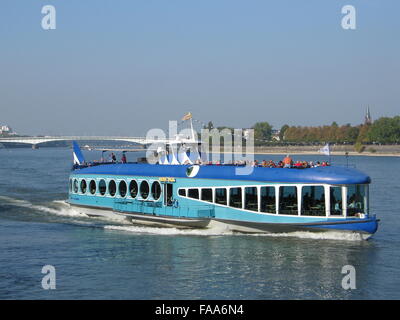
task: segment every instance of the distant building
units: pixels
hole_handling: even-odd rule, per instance
[[[365,125],[369,125],[372,124],[372,119],[370,114],[369,105],[366,110],[366,113],[364,123]]]
[[[12,129],[10,129],[12,128],[6,125],[0,125],[0,134],[3,135],[14,135],[17,133],[14,133]]]
[[[280,130],[272,129],[271,134],[271,140],[269,141],[280,141]],[[250,130],[255,130],[251,128],[249,129],[245,128],[247,129],[243,129],[242,128],[243,132],[244,139],[248,140],[250,136]]]
[[[276,141],[280,141],[280,130],[276,129],[273,129],[272,131],[272,135],[271,139]]]

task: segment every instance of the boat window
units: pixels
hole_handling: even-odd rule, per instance
[[[89,190],[91,194],[95,194],[96,192],[96,187],[97,189],[96,182],[93,180],[91,180],[89,184]]]
[[[78,180],[76,179],[75,178],[73,186],[74,192],[74,193],[78,193],[79,188],[78,184]]]
[[[216,188],[215,191],[215,202],[216,204],[227,205],[227,193],[226,188]]]
[[[72,192],[72,179],[70,179],[69,182],[69,191]]]
[[[212,189],[210,188],[203,188],[201,191],[201,200],[207,201],[209,202],[213,202],[212,191]]]
[[[158,181],[154,181],[152,184],[151,189],[152,196],[154,200],[159,200],[159,199],[161,195],[161,186],[159,182]]]
[[[330,187],[330,215],[342,215],[342,187]]]
[[[302,202],[301,215],[314,216],[326,216],[325,207],[325,201],[324,186],[302,186]]]
[[[196,199],[199,199],[199,190],[197,189],[188,189],[188,197]]]
[[[261,201],[261,205],[260,212],[276,213],[276,204],[275,187],[261,187],[260,193]]]
[[[82,194],[86,193],[87,187],[87,185],[86,180],[82,179],[80,185],[81,193],[84,193]]]
[[[281,186],[279,189],[279,214],[293,215],[297,215],[298,213],[297,196],[297,187],[293,186]]]
[[[116,184],[114,180],[110,180],[108,186],[109,193],[111,196],[115,196],[116,192]]]
[[[363,185],[350,185],[348,186],[347,197],[347,216],[353,216],[359,213],[365,213],[366,206],[365,203],[366,203],[365,186]]]
[[[149,185],[147,181],[142,181],[140,184],[140,195],[142,199],[147,199],[149,194]]]
[[[246,187],[245,190],[245,209],[254,211],[258,211],[258,198],[257,187]]]
[[[138,185],[136,181],[134,180],[132,180],[129,185],[130,196],[133,198],[136,198],[138,190]]]
[[[179,189],[178,192],[179,196],[187,197],[186,196],[186,190],[184,189]]]
[[[99,181],[99,191],[101,195],[105,195],[106,191],[106,184],[105,179],[104,181],[103,179]]]
[[[230,199],[229,204],[231,207],[242,208],[242,192],[240,187],[236,188],[230,188]]]
[[[169,206],[173,206],[175,202],[173,200],[173,184],[171,183],[167,183],[165,184],[164,185],[164,205]]]
[[[127,185],[125,181],[123,180],[119,182],[118,190],[119,188],[119,194],[121,197],[125,197],[127,192]]]

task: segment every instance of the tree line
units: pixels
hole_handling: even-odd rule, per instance
[[[297,142],[342,143],[349,143],[354,144],[358,143],[367,144],[373,143],[386,144],[396,144],[400,143],[400,116],[396,116],[394,117],[382,117],[370,124],[365,124],[354,126],[348,124],[340,126],[335,122],[329,125],[313,127],[289,126],[283,126],[281,129],[280,135],[283,141],[292,142]]]
[[[251,127],[254,129],[254,141],[256,146],[269,145],[272,143],[304,143],[311,144],[315,143],[360,144],[400,144],[400,115],[393,117],[382,117],[370,124],[362,124],[354,126],[347,124],[339,126],[335,121],[331,125],[315,126],[290,126],[286,124],[281,127],[278,134],[268,122],[258,122]],[[210,129],[214,128],[213,123],[209,121],[208,125],[203,127]],[[232,128],[226,127],[219,127],[216,129],[222,129],[227,128],[233,130]]]

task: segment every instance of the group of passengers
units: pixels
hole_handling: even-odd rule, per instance
[[[239,160],[232,162],[228,163],[228,165],[235,165],[239,166],[250,165],[253,167],[257,167],[280,168],[298,168],[298,169],[319,167],[321,166],[325,167],[331,165],[326,161],[321,162],[319,161],[314,162],[312,161],[293,161],[291,157],[288,154],[284,159],[278,162],[274,162],[273,160],[264,160],[260,162],[257,160],[251,161],[253,162],[243,160]],[[210,161],[208,162],[204,162],[200,160],[196,160],[194,164],[201,165],[222,165],[220,159],[214,162]],[[188,160],[185,164],[190,164]]]
[[[312,161],[306,162],[308,161],[295,161],[295,163],[289,155],[288,154],[284,159],[276,163],[274,161],[270,160],[268,161],[264,160],[260,163],[256,160],[254,160],[253,165],[255,167],[259,167],[280,168],[296,168],[300,169],[305,168],[310,168],[324,166],[329,166],[329,163],[325,161],[322,162],[318,161],[314,162]]]
[[[113,152],[107,157],[102,156],[100,160],[93,160],[93,164],[99,164],[114,163],[118,163],[116,155]],[[125,152],[123,152],[120,160],[119,163],[127,163],[127,158]]]

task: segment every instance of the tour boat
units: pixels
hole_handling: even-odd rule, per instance
[[[228,164],[196,164],[196,160],[189,153],[164,155],[154,165],[142,160],[134,163],[86,163],[78,145],[74,141],[73,146],[75,163],[69,178],[69,205],[90,216],[103,216],[125,220],[134,224],[143,224],[157,226],[172,226],[180,228],[209,228],[221,226],[234,232],[253,233],[284,233],[298,231],[309,231],[314,232],[337,231],[345,233],[357,233],[366,239],[376,232],[379,220],[369,212],[369,187],[371,180],[369,176],[355,168],[336,166],[323,166],[300,169],[290,168],[252,167],[250,174],[237,174],[238,165]]]

